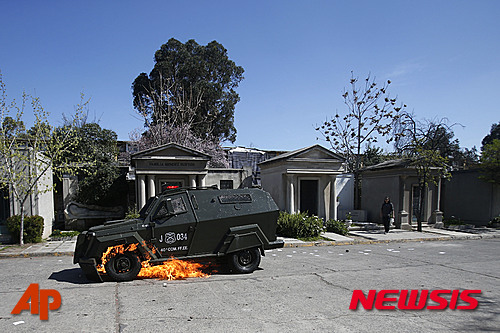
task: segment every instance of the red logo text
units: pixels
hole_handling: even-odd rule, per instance
[[[362,290],[354,290],[352,296],[349,308],[351,310],[357,310],[359,303],[366,310],[371,310],[374,308],[380,310],[395,310],[396,308],[400,310],[420,310],[424,309],[433,310],[443,310],[447,308],[454,310],[472,310],[478,307],[478,301],[470,294],[481,294],[481,290],[431,290],[382,290],[378,291],[370,289],[366,297]],[[427,305],[429,299],[436,304]]]
[[[57,290],[53,289],[39,289],[39,284],[30,284],[10,314],[19,314],[25,310],[31,310],[31,314],[39,314],[40,320],[48,320],[48,310],[57,310],[61,305],[61,295]],[[49,303],[49,297],[52,297],[52,302]]]

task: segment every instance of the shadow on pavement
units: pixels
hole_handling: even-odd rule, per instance
[[[95,283],[97,282],[90,281],[87,279],[80,268],[74,268],[72,269],[66,269],[58,272],[54,272],[50,275],[48,279],[53,280],[55,280],[59,282],[66,282],[76,284],[90,284]]]
[[[472,317],[474,319],[462,324],[456,329],[460,331],[479,332],[498,332],[498,323],[497,319],[500,314],[500,308],[496,300],[488,297],[482,294],[478,297],[474,297],[478,299],[478,307],[474,310],[477,314]]]

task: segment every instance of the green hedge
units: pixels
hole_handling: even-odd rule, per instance
[[[316,216],[308,216],[306,212],[293,214],[290,214],[286,212],[280,212],[280,214],[277,223],[277,234],[284,237],[301,238],[307,238],[318,237],[324,230],[323,220]]]
[[[344,222],[335,220],[333,219],[329,219],[326,223],[326,230],[330,232],[336,233],[344,236],[348,234],[348,229]]]
[[[62,231],[58,229],[55,229],[50,236],[51,239],[65,239],[74,237],[79,235],[81,233],[78,231]]]
[[[23,237],[25,243],[37,243],[42,241],[42,236],[44,225],[44,221],[43,217],[36,215],[32,216],[25,216],[24,220],[24,224]],[[7,227],[9,231],[13,237],[13,239],[19,241],[20,232],[21,216],[19,215],[15,215],[7,218]]]

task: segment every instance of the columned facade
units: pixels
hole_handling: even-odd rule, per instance
[[[342,171],[342,158],[324,147],[317,145],[286,153],[260,163],[262,184],[263,189],[269,192],[278,205],[280,209],[291,213],[306,212],[310,215],[316,215],[326,220],[337,218],[337,207],[336,178]]]
[[[410,161],[404,160],[392,160],[376,165],[367,167],[362,170],[362,209],[366,211],[368,220],[374,222],[382,223],[380,216],[380,208],[386,196],[390,197],[391,201],[394,206],[396,227],[403,229],[410,230],[417,225],[417,216],[422,206],[423,211],[422,222],[432,224],[438,221],[442,216],[439,205],[440,197],[440,186],[431,183],[425,188],[424,201],[421,200],[418,174],[416,169],[411,166]],[[433,167],[432,172],[437,174],[439,170]]]
[[[199,187],[206,186],[205,178],[208,173],[208,162],[211,158],[204,153],[171,143],[158,147],[136,153],[131,156],[132,166],[136,181],[137,201],[137,208],[140,209],[144,206],[148,199],[157,195],[168,189],[179,187]]]

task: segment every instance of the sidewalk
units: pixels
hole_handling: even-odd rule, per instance
[[[285,247],[327,246],[379,243],[422,241],[438,241],[482,239],[491,238],[500,238],[500,230],[487,228],[478,228],[465,231],[454,231],[442,229],[424,228],[423,232],[409,231],[398,229],[392,229],[388,234],[384,234],[383,230],[370,230],[350,231],[349,236],[344,236],[329,232],[322,233],[322,237],[328,239],[314,242],[306,242],[291,238],[277,237],[285,242]],[[72,256],[76,245],[76,237],[70,240],[48,241],[43,243],[29,244],[22,247],[18,245],[0,245],[0,258],[28,257],[41,256]]]
[[[322,246],[363,244],[397,242],[424,241],[438,241],[461,240],[496,238],[500,238],[500,230],[487,228],[483,228],[471,229],[467,231],[454,231],[442,229],[428,228],[424,228],[422,232],[401,230],[402,229],[391,229],[389,233],[385,234],[383,230],[366,230],[350,231],[348,236],[344,236],[334,233],[326,232],[321,235],[323,238],[330,239],[327,241],[305,242],[299,240],[284,238],[280,238],[285,241],[285,247]]]

